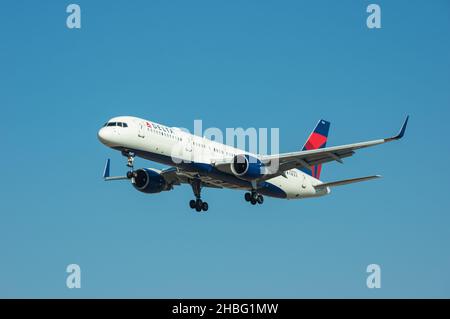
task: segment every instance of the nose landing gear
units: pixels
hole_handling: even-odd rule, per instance
[[[251,191],[253,192],[247,192],[244,197],[246,201],[251,203],[253,205],[259,204],[263,204],[264,200],[264,197],[260,194],[259,194],[255,191]]]
[[[197,212],[201,212],[202,210],[206,212],[209,208],[208,203],[201,200],[201,180],[199,179],[195,179],[191,181],[191,185],[196,199],[189,202],[189,205],[191,209],[195,209]]]
[[[134,177],[134,162],[135,154],[132,152],[122,151],[122,155],[126,157],[127,157],[127,162],[126,166],[130,168],[131,170],[127,172],[126,176],[130,179]]]
[[[126,151],[122,151],[122,155],[126,157],[127,157],[127,164],[126,166],[132,169],[133,169],[134,165],[134,160],[135,154],[132,152]]]

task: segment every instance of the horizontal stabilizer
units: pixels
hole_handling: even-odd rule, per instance
[[[331,187],[344,185],[354,183],[365,181],[373,179],[379,178],[382,176],[380,175],[372,175],[374,176],[369,176],[357,178],[343,180],[332,182],[325,183],[313,186],[317,189],[322,189],[327,187]]]

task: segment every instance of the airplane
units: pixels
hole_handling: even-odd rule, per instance
[[[330,125],[328,121],[320,119],[300,151],[270,155],[259,155],[248,152],[199,136],[190,134],[176,127],[169,127],[152,121],[130,116],[120,116],[110,119],[98,132],[98,138],[104,145],[118,151],[127,158],[127,166],[130,170],[123,176],[110,176],[110,159],[107,159],[104,169],[103,177],[105,181],[128,180],[140,192],[151,194],[172,190],[177,185],[186,184],[191,185],[195,198],[189,201],[190,208],[198,212],[207,211],[209,207],[207,202],[201,199],[202,188],[226,188],[246,191],[244,199],[254,205],[264,203],[264,196],[283,199],[300,199],[324,196],[330,194],[332,187],[375,179],[382,176],[375,175],[329,182],[324,182],[320,180],[323,163],[335,161],[343,164],[343,159],[352,156],[357,150],[401,139],[404,136],[409,117],[407,116],[398,134],[392,137],[338,146],[326,147]],[[170,166],[166,169],[144,168],[134,169],[134,156]]]

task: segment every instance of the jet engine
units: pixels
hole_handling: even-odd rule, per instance
[[[158,193],[164,191],[170,190],[172,188],[167,183],[163,176],[156,171],[151,169],[142,168],[137,170],[133,172],[133,176],[132,183],[135,188],[139,191],[146,193]]]
[[[233,174],[242,179],[251,180],[259,178],[264,175],[265,167],[263,163],[258,159],[249,155],[244,155],[236,155],[233,159],[231,166],[231,170]]]

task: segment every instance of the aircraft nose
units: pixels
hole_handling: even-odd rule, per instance
[[[102,143],[106,145],[107,145],[110,140],[111,137],[109,133],[111,133],[104,127],[98,131],[98,138],[100,141]]]

